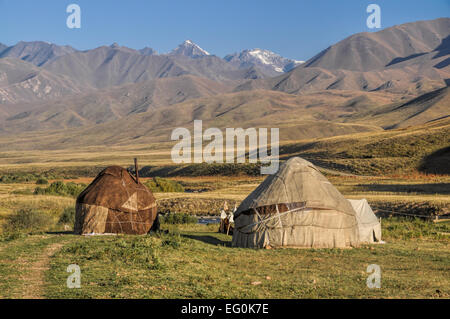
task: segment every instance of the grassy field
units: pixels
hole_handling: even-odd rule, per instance
[[[450,298],[450,281],[448,274],[450,267],[450,222],[434,223],[423,220],[384,218],[382,223],[384,244],[344,250],[320,249],[304,249],[256,250],[230,248],[230,236],[217,233],[218,225],[162,225],[169,232],[150,236],[112,236],[84,237],[70,234],[71,225],[57,224],[58,218],[67,207],[73,207],[75,198],[70,196],[34,195],[34,189],[42,186],[29,181],[26,183],[0,183],[0,222],[5,223],[8,217],[19,209],[26,208],[52,216],[45,232],[10,236],[2,235],[0,243],[0,297],[5,298],[405,298]],[[380,203],[401,209],[404,204],[409,212],[413,207],[421,213],[436,209],[442,214],[450,205],[449,191],[450,177],[418,174],[408,175],[368,177],[360,176],[327,176],[347,198],[367,198],[374,208]],[[216,205],[212,213],[216,214],[224,201],[239,203],[262,181],[262,177],[237,176],[231,177],[210,176],[206,177],[179,177],[171,178],[191,192],[155,193],[159,203],[166,201],[173,203],[205,202],[204,206]],[[369,289],[366,285],[368,264],[378,264],[382,270],[382,289]],[[82,289],[68,289],[66,267],[71,264],[79,264],[82,274]],[[88,184],[93,178],[83,177],[64,181]],[[198,206],[184,212],[202,212]]]
[[[108,236],[88,237],[51,233],[28,236],[0,244],[1,273],[0,288],[0,298],[40,297],[49,298],[446,298],[450,297],[450,279],[448,275],[450,268],[450,242],[448,236],[441,233],[450,233],[450,223],[435,224],[421,221],[389,219],[383,223],[385,244],[344,250],[326,249],[302,249],[257,250],[230,248],[230,236],[217,233],[217,225],[163,225],[168,232],[149,236]],[[366,270],[369,264],[378,264],[382,269],[381,289],[369,289],[366,285],[368,274]],[[78,264],[81,270],[81,289],[68,289],[65,283],[69,274],[66,270],[69,264]]]

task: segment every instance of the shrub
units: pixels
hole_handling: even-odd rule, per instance
[[[78,184],[71,182],[65,184],[65,183],[61,181],[56,181],[58,182],[54,182],[49,186],[47,188],[37,187],[34,192],[35,195],[48,195],[69,196],[76,197],[83,191],[86,186],[85,184]]]
[[[58,224],[74,224],[75,220],[75,214],[76,212],[74,207],[66,207],[59,217]]]
[[[237,176],[241,175],[254,176],[259,176],[262,163],[211,163],[213,164],[205,163],[198,163],[198,164],[159,166],[145,166],[139,171],[141,177],[147,177],[162,176],[166,177],[183,176]]]
[[[3,233],[27,233],[37,231],[43,231],[48,229],[52,224],[52,218],[48,215],[42,212],[36,211],[29,209],[21,209],[7,216],[4,224],[3,225]]]
[[[8,183],[6,184],[13,183],[22,183],[31,182],[36,180],[36,176],[32,174],[26,173],[14,173],[12,174],[7,174],[0,177],[0,183]]]
[[[179,183],[175,181],[170,180],[158,177],[153,178],[144,184],[153,192],[184,192],[184,187]]]
[[[180,234],[178,233],[169,233],[167,234],[163,233],[159,233],[161,240],[161,245],[164,246],[168,246],[176,249],[180,247],[183,241],[183,240]]]
[[[7,242],[12,241],[17,239],[26,237],[26,234],[25,234],[18,232],[6,232],[8,233],[4,233],[0,234],[0,242]]]
[[[198,219],[195,217],[188,214],[182,213],[171,213],[164,215],[160,215],[159,219],[161,224],[194,224],[198,223]]]
[[[38,180],[37,178],[36,184],[39,185],[47,185],[49,183],[47,179],[43,178],[39,178]]]

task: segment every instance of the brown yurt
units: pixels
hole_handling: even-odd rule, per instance
[[[75,234],[91,234],[114,233],[137,234],[145,234],[149,232],[157,218],[157,210],[155,198],[149,189],[141,183],[124,168],[117,166],[112,166],[103,170],[95,179],[78,197],[76,203],[76,215],[74,229]]]
[[[351,204],[318,170],[313,164],[295,156],[282,165],[277,173],[269,176],[241,203],[234,216],[235,229],[234,227],[232,246],[239,247],[261,248],[266,247],[315,247],[319,248],[350,247],[359,245],[359,232],[356,214]]]

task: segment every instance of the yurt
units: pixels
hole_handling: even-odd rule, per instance
[[[154,197],[150,190],[124,168],[117,166],[112,166],[103,170],[95,179],[78,197],[76,203],[76,215],[74,229],[75,234],[96,234],[113,233],[136,234],[145,234],[149,232],[153,225],[157,217],[157,211],[156,202]]]
[[[235,226],[232,243],[233,247],[265,248],[290,247],[299,248],[308,247],[321,248],[342,248],[358,246],[359,242],[359,231],[356,214],[351,204],[319,171],[312,163],[295,156],[284,163],[276,174],[268,176],[239,206],[234,216]]]
[[[354,210],[355,210],[359,229],[360,242],[365,243],[373,243],[381,241],[381,225],[378,219],[375,215],[371,208],[366,199],[359,200],[349,200]]]

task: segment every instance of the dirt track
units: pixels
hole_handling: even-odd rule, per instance
[[[23,278],[23,280],[25,283],[25,288],[21,297],[23,299],[40,299],[44,298],[42,288],[44,284],[44,279],[45,271],[49,269],[49,260],[51,256],[52,256],[63,247],[63,243],[55,243],[48,246],[38,258],[33,262],[29,268],[29,270]]]

